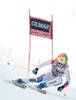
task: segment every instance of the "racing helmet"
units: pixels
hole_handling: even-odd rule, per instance
[[[58,55],[57,60],[59,63],[63,64],[63,65],[67,63],[68,59],[67,55],[64,53],[60,53],[62,54]]]

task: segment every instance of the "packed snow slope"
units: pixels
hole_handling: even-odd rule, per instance
[[[67,99],[71,100],[75,100],[76,98],[75,93],[76,95],[76,89],[70,88],[69,87],[65,89],[61,92],[59,92],[55,89],[58,87],[50,87],[45,90],[51,94],[47,94],[45,95],[36,91],[31,89],[28,87],[25,89],[20,88],[14,85],[7,82],[9,80],[20,78],[28,77],[27,76],[27,70],[17,67],[10,65],[4,64],[0,64],[0,100],[27,100],[25,99],[30,100],[30,99],[37,100],[35,99],[45,100],[50,100],[50,99],[54,100],[58,99],[59,100],[69,100]],[[32,73],[29,74],[32,75]],[[57,95],[52,95],[55,94]],[[59,97],[62,96],[64,97]],[[61,96],[58,96],[59,95]],[[73,99],[70,99],[71,98]]]

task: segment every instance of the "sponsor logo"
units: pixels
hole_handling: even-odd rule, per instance
[[[48,83],[51,84],[56,83],[56,81],[55,81],[51,82]]]
[[[31,18],[31,28],[34,29],[46,32],[49,32],[50,26],[50,22],[42,21],[44,20],[35,19]]]

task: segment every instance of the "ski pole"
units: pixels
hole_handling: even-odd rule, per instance
[[[9,65],[21,68],[28,70],[28,69],[22,66],[11,64],[12,63],[7,63],[7,65]],[[29,69],[29,71],[32,71],[32,69]]]

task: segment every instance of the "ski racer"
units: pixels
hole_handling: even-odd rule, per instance
[[[52,68],[48,71],[46,73],[42,74],[41,75],[37,77],[24,79],[20,79],[20,78],[16,80],[15,81],[21,84],[21,83],[25,83],[28,82],[26,83],[31,82],[38,82],[36,83],[40,82],[36,87],[40,89],[49,87],[50,86],[55,86],[59,85],[59,87],[56,89],[61,92],[61,91],[69,85],[70,81],[70,77],[69,66],[67,62],[68,61],[68,57],[67,54],[63,53],[62,53],[60,54],[59,54],[57,58],[54,60],[49,60],[45,62],[44,62],[38,66],[32,71],[34,75],[35,74],[36,75],[40,69],[41,68],[44,66],[46,66],[52,64]],[[62,78],[65,74],[66,79],[66,83],[65,81],[63,85],[60,86],[60,84],[62,84],[63,80],[62,82]]]

